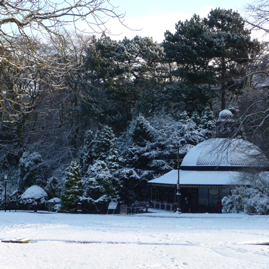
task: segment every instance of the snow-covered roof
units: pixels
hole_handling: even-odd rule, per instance
[[[200,143],[191,149],[184,158],[181,166],[186,167],[190,166],[195,167],[207,166],[234,167],[256,167],[268,165],[268,161],[259,148],[252,143],[249,142],[242,139],[216,138],[213,138]]]
[[[234,171],[190,171],[180,170],[180,185],[230,185],[235,184],[240,175],[240,172]],[[153,184],[174,185],[178,184],[177,183],[178,179],[178,170],[173,170],[158,178],[152,180],[147,183]]]
[[[268,166],[268,159],[262,154],[261,150],[252,143],[251,143],[242,139],[214,138],[205,141],[190,149],[189,151],[182,161],[180,172],[180,185],[231,185],[236,183],[242,174],[239,170],[242,168],[253,167]],[[149,181],[150,184],[155,184],[176,185],[178,180],[178,170],[173,170],[168,173],[156,179]]]

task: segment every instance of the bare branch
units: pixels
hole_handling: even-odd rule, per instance
[[[65,27],[71,28],[77,36],[81,32],[87,32],[91,34],[103,32],[109,32],[107,25],[109,19],[117,19],[120,24],[124,24],[123,19],[125,15],[116,13],[117,8],[112,4],[110,0],[64,0],[60,1],[56,0],[2,0],[0,3],[0,79],[4,79],[5,83],[0,83],[0,113],[3,121],[16,121],[20,115],[31,112],[34,107],[37,96],[42,96],[42,90],[48,86],[57,89],[61,89],[65,86],[65,77],[77,68],[79,64],[75,56],[66,55],[66,44],[70,41],[66,39],[66,34]],[[34,95],[32,91],[37,82],[39,86]]]

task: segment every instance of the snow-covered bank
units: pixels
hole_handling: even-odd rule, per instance
[[[269,268],[269,245],[254,245],[254,243],[269,242],[269,216],[251,216],[243,214],[182,214],[160,211],[156,211],[152,213],[136,215],[95,215],[49,214],[22,212],[6,212],[0,211],[0,239],[31,238],[31,243],[25,244],[0,243],[0,268],[118,268],[230,268]]]

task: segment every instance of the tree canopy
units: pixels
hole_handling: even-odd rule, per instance
[[[226,105],[225,100],[227,91],[239,92],[242,87],[242,82],[247,71],[247,64],[259,49],[259,44],[257,40],[251,40],[250,35],[250,31],[246,29],[244,20],[238,12],[218,8],[211,11],[207,18],[202,19],[195,14],[191,19],[184,22],[179,21],[176,25],[176,31],[173,35],[169,30],[165,34],[164,47],[168,60],[177,64],[177,69],[173,72],[174,76],[181,80],[196,84],[205,84],[217,87],[221,95],[221,109],[225,109]]]
[[[88,46],[82,71],[84,75],[81,81],[82,89],[82,109],[83,115],[97,118],[101,123],[112,124],[122,131],[121,127],[127,127],[122,123],[132,119],[132,111],[137,101],[140,97],[144,89],[149,87],[152,83],[157,84],[162,81],[165,70],[163,58],[164,58],[164,52],[162,46],[155,42],[150,38],[137,36],[132,39],[125,38],[121,41],[115,41],[103,34],[99,39],[93,39],[91,44]]]

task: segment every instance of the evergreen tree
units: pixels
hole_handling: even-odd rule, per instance
[[[112,199],[118,198],[117,194],[121,185],[117,175],[118,170],[120,167],[120,159],[116,147],[116,138],[111,128],[107,126],[102,126],[102,129],[96,133],[94,137],[92,136],[92,132],[86,132],[85,137],[84,144],[80,152],[80,157],[84,170],[83,175],[84,197],[83,199],[94,204],[106,202]]]
[[[114,130],[118,132],[123,131],[128,121],[132,119],[133,108],[142,93],[143,89],[152,83],[158,83],[164,79],[167,75],[166,65],[163,63],[164,53],[163,47],[148,37],[143,38],[138,36],[132,39],[125,38],[123,41],[114,41],[105,35],[103,35],[98,39],[94,39],[91,45],[88,49],[85,59],[84,71],[85,75],[81,82],[83,86],[82,103],[82,113],[87,117],[95,118],[103,124],[113,125]]]
[[[105,161],[108,167],[111,171],[117,171],[120,167],[120,158],[118,152],[116,148],[116,145],[113,145],[110,149],[108,156]]]
[[[165,113],[174,117],[179,116],[185,109],[188,113],[192,113],[195,109],[200,113],[204,108],[207,104],[212,102],[213,92],[211,89],[206,86],[180,82],[180,83],[175,81],[168,84],[166,83],[161,84],[157,85],[152,84],[148,88],[146,84],[140,99],[136,104],[134,114],[136,117],[140,114],[146,117],[150,117],[155,114],[161,113]]]
[[[55,177],[52,177],[48,179],[47,184],[44,190],[46,191],[48,195],[48,199],[54,198],[56,197],[60,197],[61,189],[59,186],[59,182],[58,181]]]
[[[79,199],[83,194],[82,184],[81,179],[81,175],[79,166],[76,161],[72,161],[71,165],[66,169],[65,174],[64,184],[61,197],[61,211],[64,212],[75,212],[77,209],[77,205],[80,200]]]
[[[19,161],[20,176],[19,183],[19,192],[22,192],[33,185],[37,185],[43,188],[45,187],[48,174],[48,170],[47,166],[43,163],[42,156],[37,152],[29,153],[31,152],[24,152],[22,156]]]
[[[79,152],[80,164],[82,172],[85,172],[92,161],[92,155],[91,153],[92,149],[92,145],[94,137],[93,133],[91,130],[87,130],[85,133],[84,138],[84,142],[82,147]]]
[[[82,166],[82,172],[83,174],[87,171],[88,167],[94,163],[94,161],[98,160],[102,160],[104,161],[108,156],[109,155],[112,148],[115,148],[116,138],[111,127],[105,125],[101,127],[101,130],[97,131],[95,135],[93,137],[93,132],[90,130],[85,132],[84,143],[79,153],[81,168]]]
[[[155,177],[159,176],[176,168],[177,162],[177,155],[179,143],[182,139],[187,143],[180,150],[180,160],[184,157],[189,148],[211,137],[214,132],[200,127],[188,117],[187,113],[183,113],[182,117],[176,119],[169,115],[160,113],[146,119],[141,116],[131,122],[129,127],[126,132],[122,134],[118,141],[118,147],[119,153],[123,160],[123,167],[117,171],[117,176],[121,181],[123,186],[120,191],[121,198],[129,203],[135,200],[143,200],[150,195],[147,186],[147,182]]]
[[[245,28],[245,21],[238,12],[218,8],[211,11],[208,16],[204,21],[210,32],[210,34],[214,39],[217,49],[212,59],[211,57],[211,64],[214,68],[214,71],[217,82],[220,87],[222,105],[221,106],[222,110],[226,108],[226,100],[225,95],[228,90],[239,94],[244,84],[244,78],[247,72],[247,66],[253,56],[260,50],[260,46],[258,40],[251,40],[250,34],[251,34],[250,30]]]
[[[176,25],[176,31],[173,35],[169,30],[165,34],[164,47],[168,61],[176,63],[177,67],[171,74],[179,81],[183,81],[189,84],[216,86],[220,89],[222,103],[221,108],[225,109],[226,92],[229,90],[235,93],[240,93],[244,80],[243,80],[246,73],[246,67],[254,53],[256,54],[259,49],[259,42],[250,40],[250,32],[244,26],[244,21],[240,14],[231,10],[226,10],[218,8],[210,12],[207,18],[202,19],[195,14],[191,19],[184,22],[179,21]]]
[[[202,112],[200,122],[200,127],[205,128],[203,129],[213,130],[213,129],[215,126],[215,118],[213,113],[209,106],[206,106],[204,110]]]
[[[130,111],[130,101],[129,97],[133,97],[133,88],[126,74],[128,67],[124,65],[124,61],[122,57],[122,49],[120,44],[104,34],[98,39],[94,38],[93,37],[92,44],[88,47],[86,56],[84,59],[84,64],[82,72],[84,75],[81,81],[82,89],[81,109],[83,118],[91,120],[94,119],[103,124],[113,124],[115,129],[120,129],[125,125],[121,124],[131,118]]]
[[[140,201],[144,200],[144,196],[146,188],[146,186],[143,181],[141,184],[141,177],[137,172],[135,168],[128,168],[124,167],[118,170],[117,170],[115,175],[119,180],[121,184],[119,191],[119,195],[122,201],[128,205],[132,205],[135,201],[140,200]]]
[[[104,125],[101,130],[97,132],[94,139],[92,143],[91,153],[93,160],[97,160],[97,159],[101,160],[105,160],[107,157],[110,151],[111,147],[113,147],[116,141],[116,138],[111,127]]]
[[[176,62],[177,66],[177,69],[171,72],[173,76],[177,77],[179,81],[198,84],[204,83],[209,84],[213,84],[215,80],[212,69],[209,66],[210,59],[212,58],[215,47],[214,41],[210,35],[203,20],[199,16],[195,14],[191,19],[184,22],[180,21],[176,24],[176,31],[174,35],[169,31],[165,31],[165,39],[163,44],[166,54],[167,60],[171,62]]]
[[[196,109],[192,114],[191,118],[198,126],[200,124],[201,118],[198,112],[197,111]]]
[[[150,83],[152,84],[146,84],[142,86],[142,92],[140,97],[137,101],[135,105],[134,116],[135,117],[139,116],[140,114],[144,116],[144,117],[148,117],[154,113],[163,109],[164,109],[164,106],[162,101],[160,97],[161,97],[161,87],[155,83]]]
[[[83,182],[84,190],[84,197],[92,199],[95,202],[100,202],[107,201],[113,199],[118,198],[117,193],[118,182],[113,177],[109,169],[104,161],[98,160],[96,161],[95,161],[93,165],[90,165],[88,169],[87,174],[84,178],[84,184]]]
[[[167,75],[167,65],[164,64],[164,59],[165,55],[164,50],[162,46],[156,42],[154,42],[152,38],[135,36],[132,40],[125,37],[122,41],[118,42],[121,46],[124,64],[128,66],[129,79],[130,77],[134,83],[135,87],[140,87],[148,83],[148,81],[162,81]]]
[[[155,130],[154,129],[144,117],[140,115],[140,117],[139,115],[135,121],[134,121],[132,129],[132,138],[135,143],[140,146],[145,146],[147,143],[147,141],[152,142],[153,140]]]

